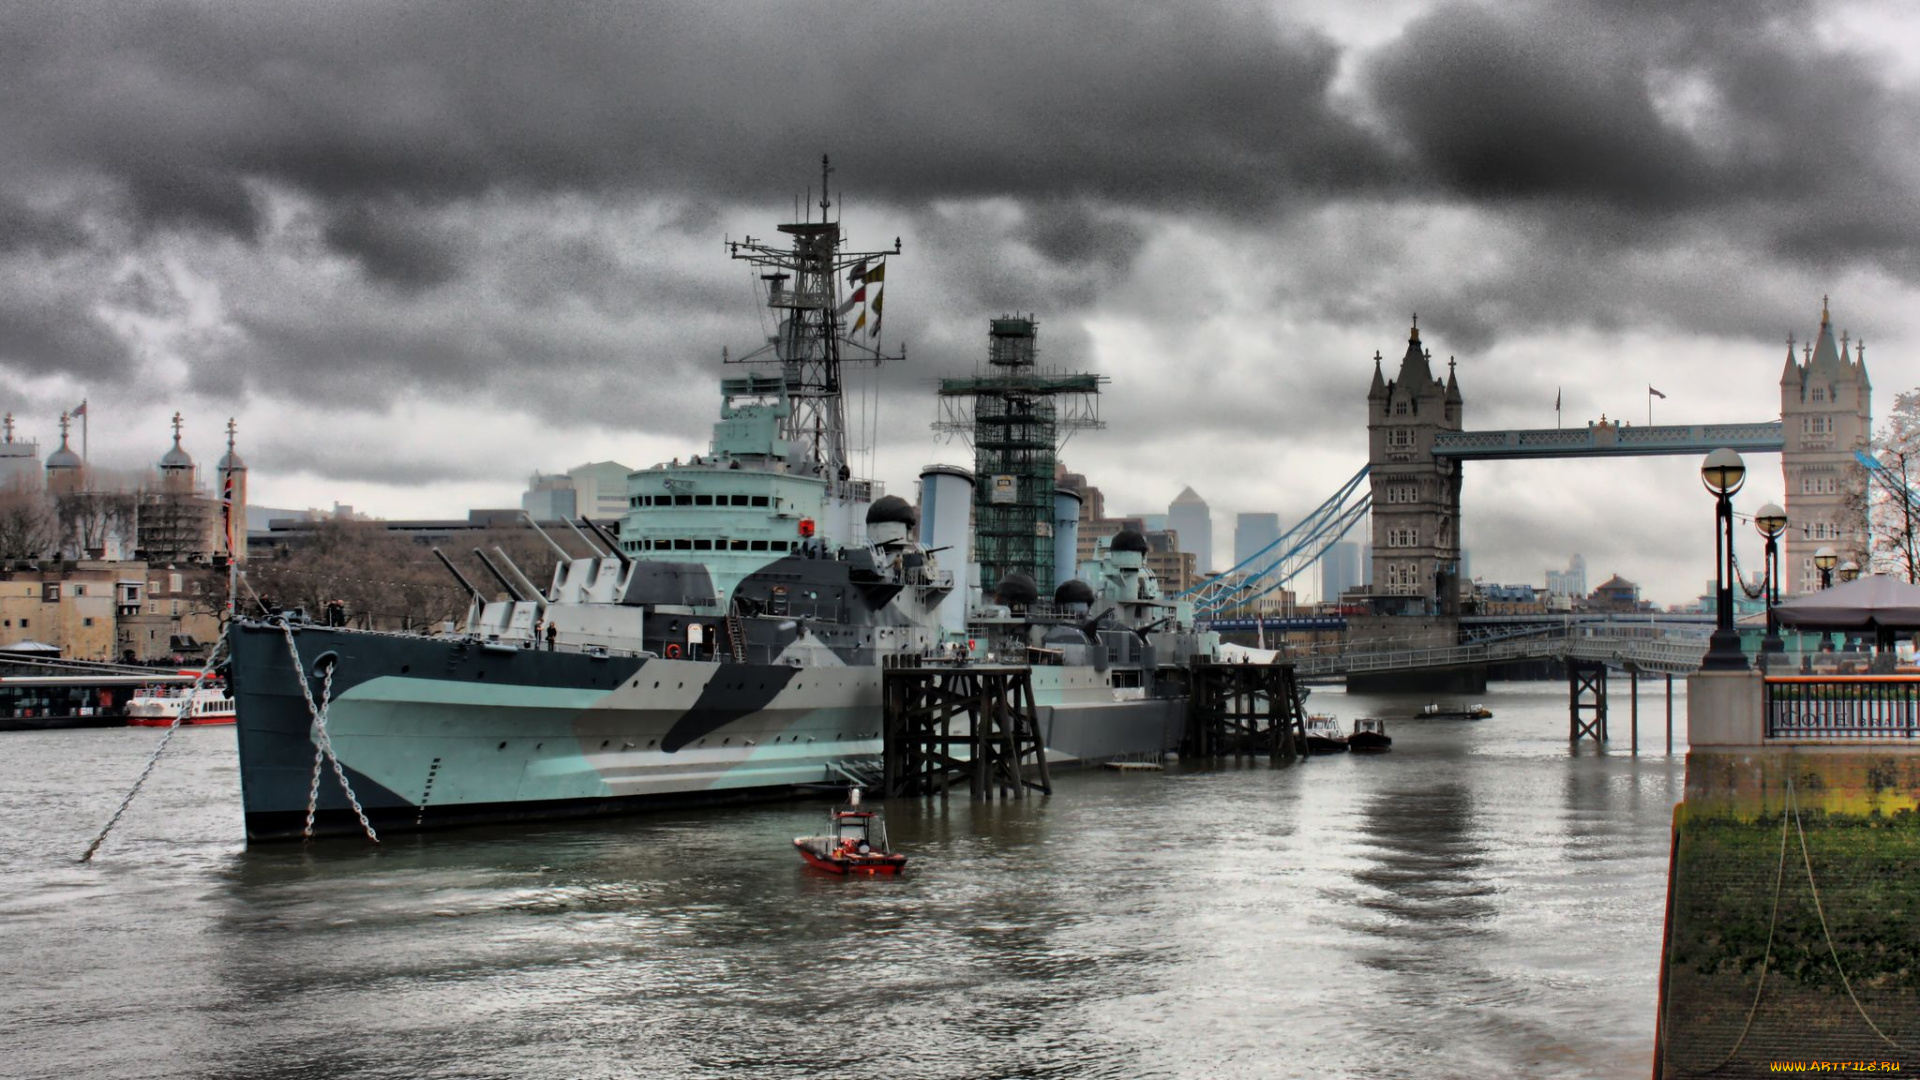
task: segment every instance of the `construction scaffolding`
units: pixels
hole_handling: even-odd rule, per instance
[[[1056,461],[1059,449],[1075,431],[1103,426],[1098,414],[1098,394],[1104,375],[1042,371],[1037,364],[1037,323],[1032,317],[1006,316],[991,320],[987,371],[972,377],[942,379],[939,387],[940,415],[934,430],[963,436],[975,452],[974,553],[988,590],[1012,571],[1032,577],[1042,598],[1050,598],[1054,587],[1053,543]]]

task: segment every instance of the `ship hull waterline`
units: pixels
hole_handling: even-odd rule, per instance
[[[382,832],[422,831],[492,823],[593,817],[814,796],[839,762],[877,761],[882,751],[882,671],[874,667],[790,667],[537,650],[493,651],[476,642],[298,626],[295,632],[306,682],[316,702],[329,695],[320,672],[333,667],[327,729],[348,781],[373,827]],[[280,627],[240,624],[234,629],[234,688],[246,834],[251,843],[304,837],[316,750],[312,719]],[[1049,760],[1064,765],[1176,748],[1184,729],[1185,701],[1157,698],[1118,700],[1102,675],[1086,668],[1034,669]],[[313,835],[359,834],[363,828],[329,766],[325,766],[314,811]]]

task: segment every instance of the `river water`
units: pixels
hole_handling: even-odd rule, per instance
[[[93,865],[74,862],[136,775],[159,733],[142,729],[0,734],[0,1074],[15,1077],[1606,1077],[1647,1075],[1651,1053],[1672,805],[1682,797],[1684,742],[1667,758],[1659,686],[1642,694],[1642,755],[1627,754],[1627,686],[1615,682],[1612,748],[1568,750],[1565,684],[1501,684],[1483,697],[1497,716],[1481,722],[1392,720],[1389,755],[1319,757],[1300,767],[1178,765],[1163,773],[1061,772],[1052,797],[976,805],[963,797],[886,806],[893,842],[913,859],[901,880],[843,880],[802,868],[789,838],[818,830],[826,804],[791,804],[580,823],[244,849],[231,728],[184,729]],[[1352,695],[1316,689],[1311,706],[1340,715],[1408,716],[1420,701]]]

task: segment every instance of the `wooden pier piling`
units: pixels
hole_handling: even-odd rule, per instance
[[[972,797],[982,799],[1051,791],[1046,755],[1028,668],[1016,666],[963,665],[889,668],[884,675],[884,794],[892,798],[944,794],[964,776]]]
[[[1199,757],[1254,756],[1264,755],[1276,761],[1289,761],[1306,757],[1304,694],[1291,663],[1267,664],[1195,663],[1190,669],[1192,682],[1185,752]]]
[[[1592,737],[1596,743],[1604,746],[1608,740],[1607,723],[1607,700],[1608,668],[1604,662],[1570,658],[1566,662],[1569,682],[1570,742],[1576,744],[1583,738]]]

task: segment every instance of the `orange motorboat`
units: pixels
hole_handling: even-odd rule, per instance
[[[860,788],[850,788],[848,805],[829,812],[828,835],[795,837],[794,844],[807,864],[817,869],[840,875],[888,875],[900,873],[907,859],[906,855],[892,852],[888,845],[884,822],[878,811],[862,809],[860,802]]]

